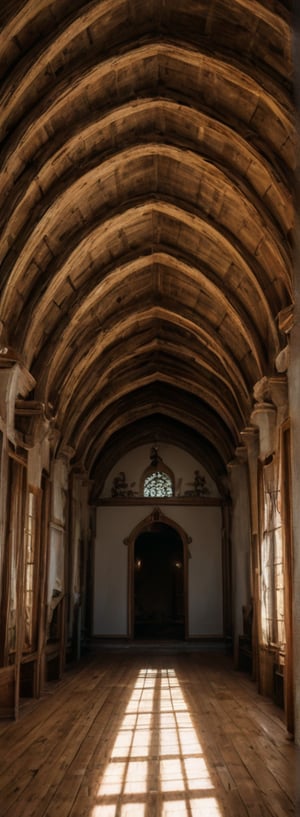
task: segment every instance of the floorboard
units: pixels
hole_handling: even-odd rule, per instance
[[[100,650],[75,669],[69,669],[61,682],[49,684],[41,700],[24,702],[18,722],[4,721],[0,722],[0,817],[287,817],[298,814],[296,787],[298,750],[288,738],[281,711],[269,700],[257,695],[256,688],[247,675],[235,671],[227,655],[196,652],[116,650],[110,652]]]

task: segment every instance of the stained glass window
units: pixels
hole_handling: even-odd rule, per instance
[[[163,472],[159,471],[155,471],[147,476],[144,481],[144,497],[168,497],[173,496],[173,486],[172,481],[169,475]]]

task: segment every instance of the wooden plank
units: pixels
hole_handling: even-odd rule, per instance
[[[109,805],[134,814],[137,806],[148,815],[160,817],[162,809],[178,803],[178,813],[189,813],[197,802],[218,808],[222,817],[286,817],[293,814],[295,793],[292,785],[297,755],[296,747],[286,740],[286,755],[282,744],[278,749],[274,736],[283,737],[281,714],[273,704],[269,710],[272,730],[269,736],[261,719],[266,702],[256,693],[250,679],[247,685],[239,674],[233,673],[226,657],[162,654],[132,654],[126,649],[112,654],[101,652],[79,670],[69,671],[64,679],[53,686],[54,693],[45,695],[0,734],[0,751],[4,761],[0,773],[1,817],[84,817],[91,817],[96,806]],[[114,780],[115,789],[109,790],[109,780]]]
[[[13,718],[15,711],[15,666],[0,667],[0,718]]]
[[[48,805],[53,796],[55,797],[62,780],[65,782],[66,771],[78,753],[78,748],[85,739],[90,727],[94,714],[102,705],[108,693],[106,688],[101,694],[97,693],[97,700],[89,712],[85,711],[81,717],[76,717],[77,710],[73,711],[71,717],[69,712],[67,718],[61,719],[56,722],[50,721],[48,727],[51,738],[42,745],[37,741],[32,748],[32,752],[27,752],[25,758],[23,753],[14,766],[14,773],[3,790],[4,797],[12,787],[12,782],[15,774],[18,780],[18,792],[12,790],[11,794],[10,807],[7,813],[13,817],[27,815],[27,809],[26,802],[29,798],[30,806],[30,814],[36,813],[32,809],[32,805],[35,805],[39,816],[44,802]],[[22,777],[22,770],[24,766],[24,762],[31,770],[31,777],[35,777],[39,773],[37,786],[30,788],[30,775]],[[108,708],[111,710],[111,703]]]

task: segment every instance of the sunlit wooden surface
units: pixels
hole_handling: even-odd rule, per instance
[[[255,686],[247,676],[233,670],[228,656],[189,652],[164,651],[134,652],[124,649],[96,653],[77,669],[68,671],[62,682],[49,685],[43,698],[37,702],[25,701],[18,722],[0,721],[0,817],[7,817],[230,817],[283,817],[297,814],[295,772],[299,758],[295,745],[288,739],[281,712],[273,703],[257,694]]]

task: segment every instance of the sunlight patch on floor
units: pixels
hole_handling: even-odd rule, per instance
[[[126,710],[98,791],[97,802],[90,817],[145,817],[149,802],[155,800],[159,817],[222,817],[216,798],[211,794],[214,787],[192,719],[188,709],[188,705],[174,669],[151,670],[145,669],[140,671]]]

